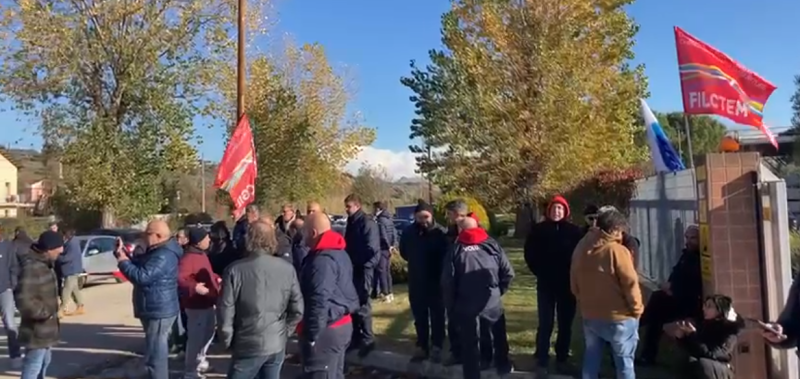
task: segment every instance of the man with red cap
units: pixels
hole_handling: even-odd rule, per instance
[[[545,220],[534,225],[528,235],[524,247],[524,255],[527,266],[537,279],[537,298],[539,323],[537,332],[535,357],[538,365],[537,377],[547,375],[549,359],[550,340],[556,320],[558,325],[558,333],[555,346],[556,357],[559,371],[569,371],[568,363],[572,326],[576,310],[576,301],[570,289],[570,270],[573,251],[583,235],[580,227],[568,221],[570,210],[568,202],[561,196],[555,196],[548,205]]]

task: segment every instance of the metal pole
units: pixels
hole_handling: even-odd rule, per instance
[[[200,169],[201,180],[201,191],[202,197],[201,206],[201,210],[204,214],[206,211],[206,184],[205,175],[206,175],[203,155],[201,151],[200,162],[201,171]]]
[[[695,168],[693,156],[692,137],[690,130],[689,119],[688,115],[685,112],[684,115],[685,125],[684,123],[685,133],[687,137],[687,145],[689,161],[689,168]]]
[[[429,204],[433,204],[433,192],[432,181],[430,175],[430,173],[427,174],[428,190],[428,200]],[[428,162],[430,163],[432,158],[432,155],[431,148],[428,144],[427,149]]]
[[[246,88],[246,71],[245,48],[245,42],[246,34],[245,30],[246,16],[246,0],[238,0],[238,30],[237,61],[238,65],[237,70],[237,118],[233,124],[237,124],[239,119],[245,112],[245,100],[244,95]]]

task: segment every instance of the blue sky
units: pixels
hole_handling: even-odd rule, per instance
[[[449,0],[369,1],[279,0],[277,4],[279,24],[277,33],[290,33],[297,42],[318,42],[324,45],[332,63],[348,66],[356,75],[358,96],[352,108],[362,112],[368,125],[378,128],[378,137],[373,148],[363,154],[359,159],[383,164],[394,170],[408,171],[403,167],[414,161],[407,151],[410,120],[413,116],[413,104],[408,101],[409,91],[399,83],[399,78],[408,73],[410,59],[427,62],[427,50],[440,46],[440,15],[449,8]],[[628,9],[641,27],[636,46],[636,63],[644,63],[650,80],[651,97],[649,103],[652,109],[662,111],[678,110],[682,107],[672,26],[680,26],[688,32],[721,50],[778,86],[765,108],[765,121],[772,126],[788,126],[791,118],[790,97],[794,91],[793,76],[800,73],[800,51],[797,47],[795,30],[796,15],[800,14],[800,0],[773,0],[756,4],[750,1],[730,0],[723,2],[678,0],[640,0]],[[8,131],[0,135],[0,143],[23,147],[38,144],[38,139],[16,119],[16,114],[0,113],[0,121]],[[219,138],[207,138],[203,148],[206,158],[219,159],[223,149]],[[220,133],[216,131],[200,130],[201,134],[216,137]]]

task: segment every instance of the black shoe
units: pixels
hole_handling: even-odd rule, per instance
[[[579,372],[576,367],[565,360],[561,361],[557,361],[556,366],[556,372],[561,375],[566,375],[570,376],[575,375],[576,372]]]
[[[411,363],[420,363],[425,360],[429,359],[429,355],[426,350],[421,348],[418,348],[412,356],[410,360]]]
[[[653,366],[656,364],[654,359],[651,359],[642,357],[642,358],[635,359],[634,364],[639,367],[646,367]]]
[[[491,369],[492,367],[492,362],[490,361],[481,360],[480,365],[480,369],[481,371],[485,371]]]
[[[368,356],[375,348],[375,344],[374,342],[365,345],[360,348],[359,349],[358,354],[359,358],[364,358]]]
[[[462,363],[461,359],[452,354],[448,356],[448,357],[443,363],[444,366],[450,366],[461,365]]]
[[[513,363],[509,362],[502,364],[498,364],[496,368],[496,371],[499,376],[502,376],[510,374],[514,372],[514,368]]]

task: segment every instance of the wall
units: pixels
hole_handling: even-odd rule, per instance
[[[17,212],[16,205],[12,206],[11,205],[5,206],[4,204],[9,202],[9,196],[18,196],[17,182],[18,180],[18,169],[4,156],[0,155],[0,217],[17,217]]]
[[[666,280],[673,265],[677,262],[684,244],[683,233],[686,226],[696,223],[696,215],[697,205],[694,182],[694,171],[690,169],[674,173],[660,174],[636,181],[636,192],[630,203],[630,214],[629,221],[632,234],[640,239],[641,245],[637,263],[639,272],[645,277],[659,283]]]

